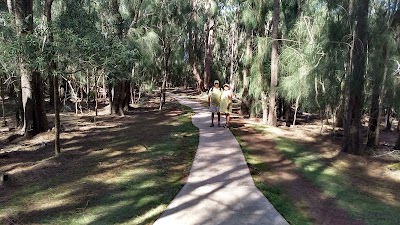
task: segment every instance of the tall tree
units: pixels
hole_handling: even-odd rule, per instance
[[[213,52],[214,40],[215,20],[215,16],[217,8],[217,5],[215,1],[211,0],[208,1],[209,7],[208,5],[209,12],[208,10],[207,29],[206,47],[205,54],[205,63],[204,68],[205,66],[204,73],[204,79],[203,84],[204,82],[205,89],[209,89],[210,82],[211,76],[211,68],[213,61]]]
[[[18,61],[21,79],[22,98],[22,102],[24,114],[24,124],[22,130],[25,135],[33,135],[48,130],[48,123],[43,104],[44,100],[42,90],[42,81],[40,73],[34,69],[32,65],[29,64],[30,58],[28,51],[29,46],[27,42],[31,34],[33,34],[33,5],[32,0],[28,0],[24,1],[20,0],[16,0],[14,8],[16,29],[22,50],[18,58]]]
[[[353,33],[353,45],[351,57],[351,62],[349,82],[349,93],[347,107],[347,115],[344,130],[345,136],[342,147],[342,151],[354,154],[360,154],[362,151],[361,147],[362,141],[360,136],[361,128],[361,120],[364,98],[363,93],[366,68],[367,50],[368,18],[369,0],[353,0],[351,7],[351,13]]]
[[[128,106],[129,102],[130,94],[130,84],[128,78],[124,76],[118,71],[115,72],[117,73],[112,75],[114,76],[113,82],[109,82],[110,94],[111,92],[110,98],[111,114],[119,115],[120,116],[124,116],[124,109]],[[123,37],[123,19],[119,10],[120,4],[118,0],[111,0],[109,3],[110,12],[111,30],[111,37],[117,42],[121,42]]]
[[[198,86],[199,91],[204,91],[205,87],[204,88],[204,83],[200,75],[198,68],[198,56],[197,58],[198,50],[198,9],[198,4],[197,0],[192,0],[192,3],[191,8],[192,6],[191,17],[190,26],[188,26],[189,50],[188,49],[189,55],[189,63],[190,61],[193,76],[197,83],[197,88]]]
[[[278,53],[279,43],[278,39],[279,31],[279,27],[280,5],[280,0],[274,0],[273,18],[272,27],[273,25],[272,32],[272,40],[271,63],[271,76],[269,98],[269,108],[268,121],[268,125],[272,126],[276,126],[277,124],[276,96],[277,92],[278,78],[279,71],[278,70],[279,57]]]

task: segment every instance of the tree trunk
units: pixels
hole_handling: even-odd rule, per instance
[[[196,0],[192,0],[192,19],[193,23],[188,32],[189,34],[189,55],[192,69],[192,73],[197,83],[199,91],[204,91],[205,89],[203,81],[198,70],[197,44],[198,39],[197,34],[198,36],[197,29],[197,24],[198,20],[197,11],[197,2]]]
[[[34,71],[33,74],[33,85],[34,103],[33,107],[34,111],[34,122],[33,120],[34,128],[34,132],[35,134],[43,132],[46,132],[48,129],[48,122],[46,114],[44,97],[43,88],[43,80],[41,75],[38,71]]]
[[[95,102],[95,115],[97,118],[98,114],[98,99],[97,86],[98,88],[97,80],[96,71],[94,74],[94,84],[95,84],[94,88],[95,94],[94,92]]]
[[[134,9],[131,7],[129,7],[129,12],[130,16],[132,19],[132,21],[128,30],[128,35],[129,35],[133,32],[137,25],[137,23],[139,19],[141,10],[141,5],[142,7],[143,0],[139,0],[138,5],[136,9]]]
[[[124,116],[124,110],[129,102],[130,94],[129,95],[130,84],[128,80],[123,80],[125,81],[120,81],[115,85],[112,87],[111,96],[111,114],[114,115]]]
[[[51,7],[52,9],[53,0],[45,0],[44,4],[43,15],[43,20],[44,24],[45,24],[43,29],[45,30],[47,38],[46,37],[47,43],[51,45],[54,41],[54,38],[52,30],[52,14]],[[47,75],[49,84],[48,84],[50,91],[49,90],[50,98],[50,105],[54,107],[54,98],[55,100],[54,93],[54,89],[53,89],[55,85],[53,84],[54,80],[53,72],[56,68],[56,65],[54,60],[52,59],[54,55],[54,51],[50,51],[50,58],[51,58],[47,64]]]
[[[392,111],[392,107],[391,105],[387,107],[386,109],[387,113],[386,116],[386,129],[387,131],[391,131],[392,127],[391,119]]]
[[[204,79],[204,83],[205,89],[209,89],[211,74],[211,66],[213,58],[212,59],[213,42],[214,24],[215,24],[214,19],[211,15],[208,19],[208,32],[206,45],[205,64]]]
[[[381,79],[381,73],[375,74],[373,82],[373,90],[371,98],[371,104],[369,124],[368,137],[367,142],[367,146],[374,147],[378,145],[379,143],[380,119],[383,101],[382,102],[383,95],[383,91],[380,91],[384,88],[383,86],[386,79],[387,69],[387,43],[383,43],[382,51],[383,55],[382,63],[379,63],[379,68],[381,68],[384,70],[382,71],[383,75]]]
[[[395,146],[394,149],[399,150],[400,150],[400,132],[398,132],[398,138]]]
[[[250,116],[251,103],[251,99],[249,95],[250,75],[250,67],[252,59],[252,42],[251,31],[247,29],[246,36],[246,55],[244,60],[243,77],[243,89],[241,106],[240,113],[245,116]]]
[[[276,126],[277,125],[276,102],[277,84],[278,80],[278,46],[279,48],[278,35],[279,31],[278,29],[279,23],[280,1],[278,0],[274,0],[273,22],[272,39],[271,65],[271,79],[269,99],[269,106],[268,125],[272,126]]]
[[[295,126],[297,117],[298,110],[300,98],[301,97],[300,95],[296,98],[295,109],[293,121],[293,126]]]
[[[348,107],[344,132],[344,140],[342,148],[342,152],[347,152],[353,154],[361,154],[361,146],[362,140],[360,136],[361,126],[361,120],[364,95],[363,97],[364,81],[364,77],[366,70],[366,57],[367,59],[366,50],[367,48],[368,18],[369,0],[354,0],[354,10],[351,11],[355,14],[353,24],[354,33],[354,47],[352,50],[353,53],[351,59],[351,75],[349,78],[349,95],[347,107]]]
[[[89,69],[87,69],[86,72],[86,81],[87,79],[86,88],[86,94],[87,92],[86,99],[86,107],[89,112],[90,112],[89,104],[90,100],[90,80]]]
[[[61,134],[60,125],[60,104],[59,79],[58,75],[55,75],[54,79],[53,77],[54,83],[54,89],[53,87],[54,93],[54,103],[55,117],[54,121],[55,127],[55,154],[56,156],[60,154],[60,132]]]
[[[263,124],[267,124],[268,120],[268,97],[264,91],[261,92],[262,104],[263,120]]]
[[[26,135],[33,135],[47,130],[48,125],[46,116],[43,105],[43,96],[41,86],[42,80],[39,73],[33,71],[28,62],[28,56],[20,53],[18,61],[21,79],[22,96],[22,100],[24,115],[24,124],[21,131]],[[33,32],[33,7],[32,0],[15,0],[15,23],[18,37],[21,42],[25,41],[25,36]],[[20,46],[26,46],[22,42]]]
[[[5,78],[1,77],[0,82],[0,93],[2,104],[2,109],[3,125],[4,127],[8,125],[7,124],[5,113],[5,96],[4,79]]]
[[[166,86],[169,70],[169,63],[170,55],[172,50],[170,46],[165,46],[167,47],[164,47],[164,66],[163,79],[160,94],[160,103],[159,110],[163,110],[162,109],[165,104],[166,100]]]
[[[236,37],[236,24],[234,23],[233,22],[231,30],[232,34],[231,39],[230,38],[231,42],[230,48],[231,46],[230,53],[230,66],[229,71],[230,69],[230,74],[229,78],[228,83],[230,83],[231,89],[233,92],[236,92],[235,72],[236,56],[236,48],[237,44]]]
[[[117,78],[117,82],[110,87],[110,92],[113,92],[110,95],[111,100],[110,102],[111,114],[122,116],[124,116],[124,108],[129,104],[130,90],[130,85],[128,80],[121,78]],[[109,2],[111,17],[113,18],[112,31],[112,36],[115,38],[121,39],[123,35],[123,21],[121,13],[119,11],[119,4],[118,0],[112,0]]]
[[[344,125],[344,108],[342,103],[341,103],[336,111],[336,122],[335,126],[338,127],[343,127]]]

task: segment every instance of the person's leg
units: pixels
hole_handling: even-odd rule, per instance
[[[226,115],[226,125],[229,129],[230,123],[230,115],[228,112]]]
[[[220,112],[217,113],[218,119],[218,126],[220,126]]]
[[[211,116],[211,123],[210,127],[213,127],[214,125],[213,120],[214,122],[214,114],[212,111]]]

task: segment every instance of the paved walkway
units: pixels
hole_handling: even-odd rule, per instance
[[[177,98],[182,104],[193,108],[196,114],[192,117],[193,124],[200,129],[199,145],[190,173],[187,183],[181,190],[154,225],[285,225],[289,224],[285,220],[255,186],[239,145],[232,133],[228,129],[220,127],[209,127],[210,121],[210,113],[198,103],[193,102],[182,98]]]

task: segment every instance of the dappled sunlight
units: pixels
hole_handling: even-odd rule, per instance
[[[115,150],[111,152],[104,156],[109,157],[114,157],[119,156],[123,154],[124,154],[124,152],[119,150]]]
[[[156,216],[160,215],[165,209],[167,206],[166,204],[162,204],[158,206],[157,207],[150,210],[142,215],[137,217],[130,221],[127,221],[126,225],[127,224],[143,224],[145,221],[155,217]]]
[[[288,172],[285,172],[283,171],[278,174],[274,174],[269,176],[269,180],[270,179],[275,182],[279,183],[280,182],[288,182],[293,181],[297,179],[297,176],[292,173]]]
[[[49,191],[40,192],[35,194],[37,196],[35,200],[29,203],[29,208],[28,206],[27,212],[32,211],[41,211],[58,207],[71,204],[72,203],[76,201],[76,199],[70,198],[71,193],[73,193],[76,191],[70,188],[72,187],[59,187],[59,188],[52,190],[53,193],[48,193]],[[68,191],[62,191],[66,189]],[[62,193],[57,193],[60,191]]]
[[[165,111],[167,115],[157,110],[138,109],[140,116],[127,116],[123,118],[106,117],[98,117],[96,123],[90,123],[91,117],[78,117],[72,116],[65,121],[66,131],[61,134],[62,151],[59,157],[53,157],[54,151],[51,143],[41,148],[42,142],[34,143],[39,147],[33,150],[10,153],[10,156],[0,168],[10,174],[12,180],[5,189],[0,189],[0,223],[10,220],[25,223],[75,224],[124,223],[137,222],[150,223],[154,221],[182,186],[182,182],[187,177],[192,159],[198,143],[198,131],[191,123],[190,113],[181,109],[179,105],[168,103]],[[90,130],[82,131],[77,129],[82,126],[89,126]]]
[[[139,146],[129,147],[127,150],[127,151],[139,153],[143,153],[149,150],[148,149],[146,146],[142,145],[137,145]]]

